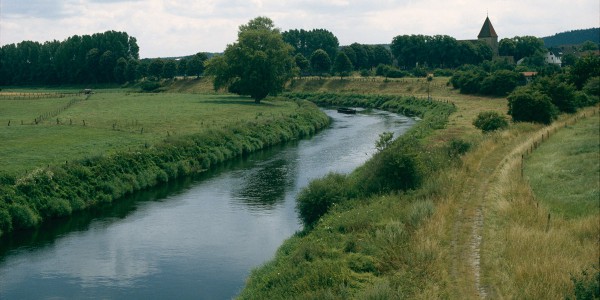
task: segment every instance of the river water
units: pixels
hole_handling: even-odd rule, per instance
[[[119,201],[115,205],[81,213],[68,219],[56,221],[34,231],[7,236],[0,240],[0,299],[230,299],[240,292],[250,271],[271,259],[283,241],[302,228],[295,210],[295,196],[310,180],[321,177],[330,172],[348,173],[366,161],[375,151],[374,145],[380,133],[391,130],[397,137],[415,123],[413,119],[380,111],[365,112],[354,115],[340,114],[333,110],[324,110],[334,120],[329,128],[310,138],[256,153],[224,164],[213,170],[195,178],[187,178],[138,193]]]

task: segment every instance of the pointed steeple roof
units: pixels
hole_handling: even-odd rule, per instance
[[[486,19],[484,23],[478,36],[478,38],[486,38],[490,37],[497,38],[498,36],[495,31],[488,16]]]

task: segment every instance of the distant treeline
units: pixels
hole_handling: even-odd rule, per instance
[[[47,84],[68,84],[125,82],[135,74],[135,67],[139,58],[139,47],[135,38],[124,32],[108,31],[107,32],[81,36],[75,35],[63,41],[54,40],[43,43],[28,41],[5,45],[0,48],[0,85]]]
[[[587,41],[591,41],[597,44],[600,44],[600,27],[598,28],[594,28],[574,30],[555,34],[555,35],[542,38],[546,47],[554,47],[562,45],[574,45],[581,44]]]

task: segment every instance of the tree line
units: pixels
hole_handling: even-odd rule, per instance
[[[136,39],[124,32],[106,31],[107,32],[81,36],[77,35],[68,38],[62,42],[55,40],[42,43],[30,41],[24,41],[17,44],[10,44],[0,47],[0,85],[7,85],[103,83],[124,82],[134,77],[139,56],[139,47]]]

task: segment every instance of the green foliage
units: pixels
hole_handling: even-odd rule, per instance
[[[326,73],[330,73],[329,72],[331,68],[331,60],[329,55],[324,50],[320,49],[319,49],[312,53],[312,54],[310,58],[310,62],[313,72],[321,76]]]
[[[586,82],[591,78],[600,76],[600,56],[594,55],[587,55],[577,60],[576,64],[571,68],[570,75],[570,80],[578,89],[582,89]]]
[[[352,72],[353,68],[352,62],[350,60],[347,55],[343,52],[339,52],[336,57],[334,61],[333,67],[333,71],[339,75],[341,77],[347,76]]]
[[[375,146],[378,151],[382,151],[384,150],[392,143],[393,139],[393,132],[384,132],[379,135],[379,139],[376,142]]]
[[[594,265],[591,270],[587,269],[582,270],[580,275],[575,276],[571,275],[571,280],[574,285],[574,293],[575,299],[600,299],[600,269]],[[567,299],[571,299],[568,296]]]
[[[3,45],[0,49],[0,55],[2,59],[2,66],[0,70],[0,85],[29,85],[117,83],[124,82],[124,72],[130,62],[136,62],[139,58],[139,47],[136,39],[123,32],[107,31],[103,33],[96,33],[92,35],[75,35],[63,41],[54,40],[42,43],[30,41],[24,41],[17,44],[11,44]]]
[[[468,152],[471,147],[470,143],[461,139],[455,138],[453,138],[449,143],[447,149],[447,153],[448,157],[453,158],[459,157]]]
[[[576,91],[574,86],[561,80],[557,75],[552,77],[544,77],[536,79],[534,83],[533,87],[549,97],[554,105],[562,112],[569,113],[574,113],[576,110],[578,105],[575,98],[575,91]]]
[[[161,86],[160,82],[153,80],[145,80],[139,84],[142,91],[147,92],[154,92],[158,90]]]
[[[282,33],[283,40],[294,48],[297,54],[301,54],[305,57],[310,57],[316,50],[321,49],[325,51],[330,57],[335,57],[339,47],[339,43],[337,37],[329,31],[325,29],[315,29],[309,30],[299,29],[293,29]]]
[[[477,128],[481,130],[485,133],[497,130],[500,130],[508,128],[508,122],[504,116],[495,111],[485,111],[478,114],[476,118],[473,122],[473,125]]]
[[[508,96],[508,114],[512,116],[513,121],[518,122],[534,122],[546,124],[550,124],[558,116],[558,111],[549,97],[530,87],[522,87],[517,89]]]
[[[459,89],[462,94],[479,94],[501,96],[505,96],[516,88],[523,80],[521,74],[512,70],[499,69],[489,73],[484,70],[485,65],[481,67],[474,67],[466,68],[463,70],[455,72],[450,81],[454,88]]]
[[[360,182],[362,194],[367,195],[397,191],[407,190],[416,188],[422,182],[425,171],[422,161],[419,156],[423,151],[418,142],[407,138],[400,138],[386,151],[379,152],[361,168],[357,175],[356,181]]]
[[[249,95],[258,103],[268,95],[276,95],[283,90],[285,83],[292,78],[294,62],[292,56],[293,48],[284,42],[281,34],[270,19],[263,17],[257,17],[245,25],[241,25],[238,34],[238,41],[226,48],[222,58],[219,58],[219,63],[212,63],[210,70],[215,77],[215,88],[228,87],[230,91],[242,95]]]
[[[345,175],[331,173],[320,179],[311,181],[308,186],[301,191],[297,198],[297,210],[305,228],[309,229],[313,227],[324,214],[326,214],[333,205],[343,202],[346,198],[346,179]]]

